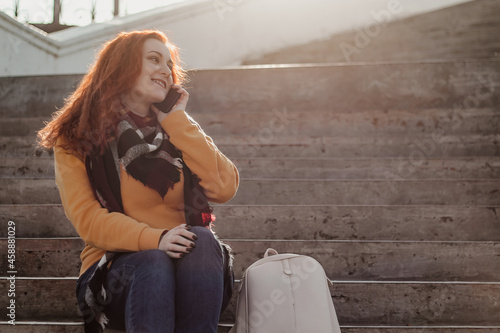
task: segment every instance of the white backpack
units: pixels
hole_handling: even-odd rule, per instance
[[[273,249],[269,249],[264,253],[264,258],[257,261],[247,268],[240,284],[236,312],[236,323],[229,333],[308,333],[312,332],[325,333],[341,333],[328,285],[329,281],[321,265],[314,259],[308,256],[293,254],[279,254]]]

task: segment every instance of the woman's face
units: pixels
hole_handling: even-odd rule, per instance
[[[145,41],[143,45],[142,69],[140,74],[136,80],[129,96],[133,98],[135,102],[148,105],[148,107],[153,103],[157,103],[163,101],[168,91],[173,83],[172,72],[173,63],[170,54],[169,49],[160,41],[151,37]]]

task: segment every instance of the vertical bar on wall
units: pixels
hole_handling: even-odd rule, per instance
[[[114,17],[118,17],[119,15],[119,5],[120,1],[118,0],[114,0]]]
[[[58,25],[61,23],[59,22],[61,11],[61,0],[54,0],[53,17],[53,23],[54,25]]]

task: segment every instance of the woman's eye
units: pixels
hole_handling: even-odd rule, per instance
[[[154,63],[159,63],[159,58],[155,56],[150,58]]]

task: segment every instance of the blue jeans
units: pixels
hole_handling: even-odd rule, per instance
[[[202,227],[192,227],[190,231],[197,235],[196,246],[191,252],[180,259],[172,259],[162,250],[150,250],[123,254],[114,260],[108,272],[106,286],[112,296],[107,301],[104,311],[109,320],[108,328],[121,330],[125,330],[129,333],[138,332],[197,333],[216,333],[223,299],[224,267],[224,258],[221,245],[209,229]],[[77,283],[77,292],[78,304],[82,304],[89,278],[97,263],[81,276]]]

